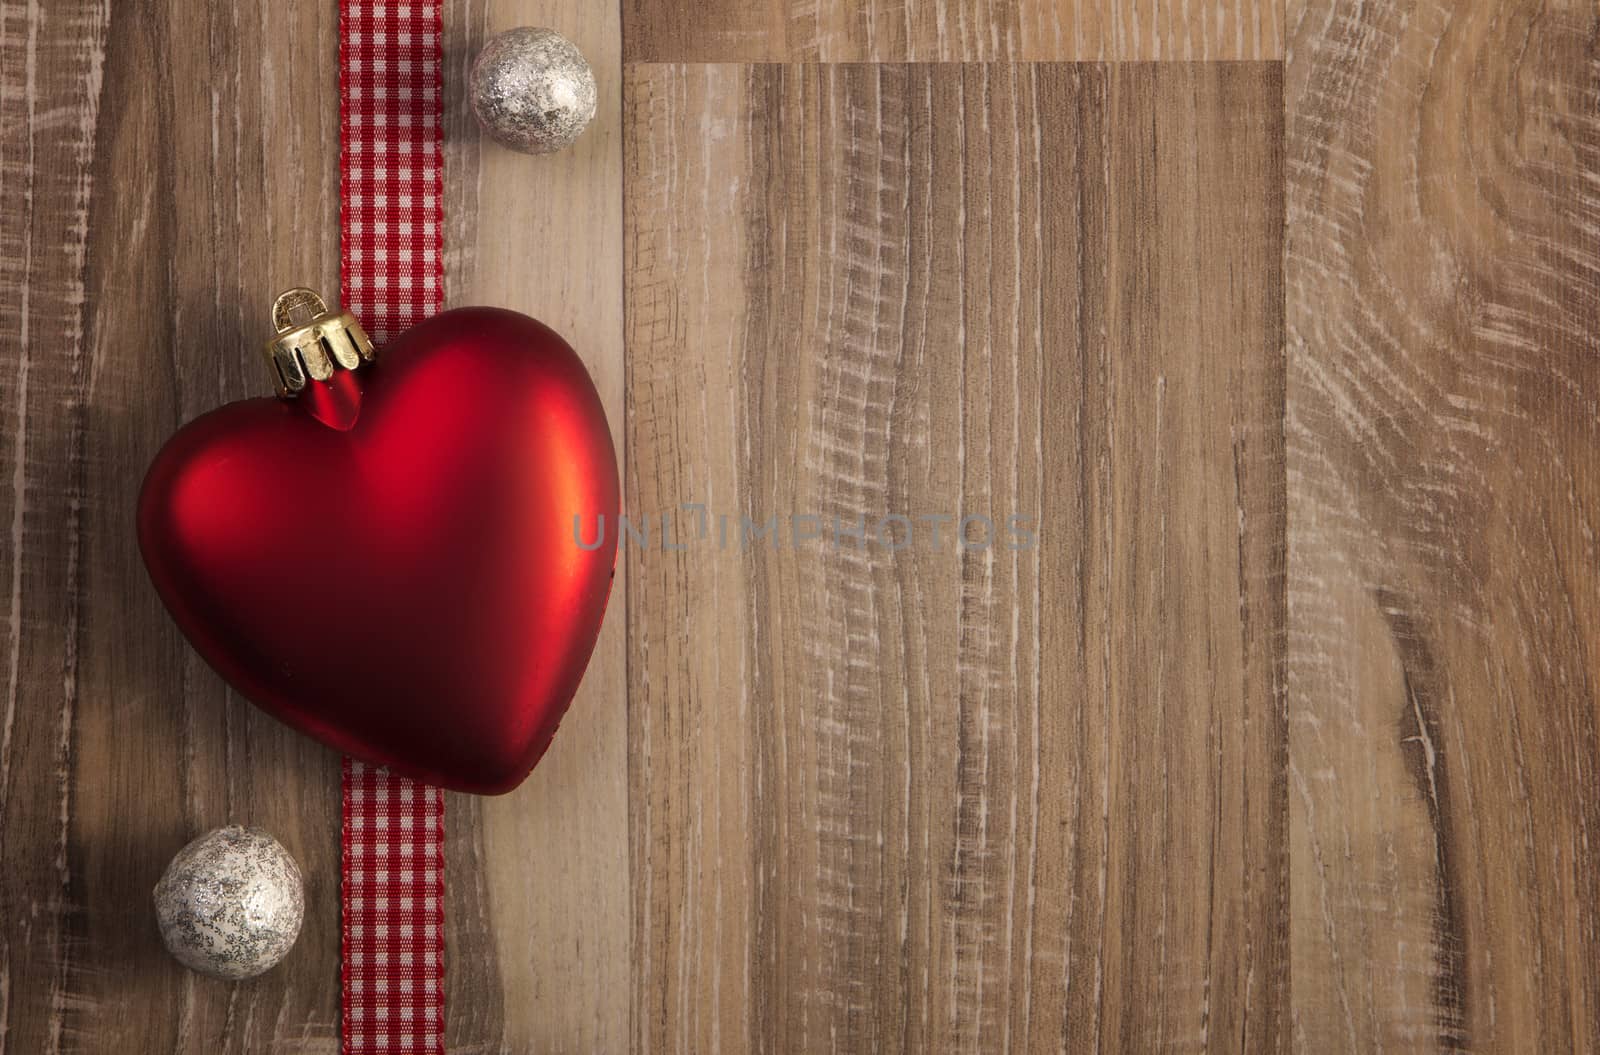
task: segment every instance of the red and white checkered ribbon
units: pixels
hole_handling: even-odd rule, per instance
[[[441,1],[341,0],[341,34],[343,302],[378,344],[441,310],[443,303],[442,222],[443,199]]]
[[[341,0],[341,130],[342,302],[379,344],[443,308],[441,0]],[[444,1055],[444,807],[442,791],[346,758],[343,769],[342,1020],[344,1055]]]
[[[444,959],[443,936],[444,861],[444,804],[440,790],[348,758],[344,760],[342,1015],[343,1049],[346,1055],[444,1055]]]

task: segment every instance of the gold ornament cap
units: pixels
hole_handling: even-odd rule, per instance
[[[264,352],[271,367],[279,396],[293,399],[311,380],[326,381],[338,369],[354,370],[374,359],[373,343],[351,313],[331,311],[318,293],[306,287],[297,287],[279,294],[271,311],[277,335],[266,343]]]

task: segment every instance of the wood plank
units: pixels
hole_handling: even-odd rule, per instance
[[[623,449],[622,205],[620,15],[616,6],[580,0],[462,0],[447,7],[447,296],[452,305],[479,303],[515,308],[540,318],[563,334],[585,358],[605,402],[619,456]],[[490,799],[448,795],[450,891],[448,1037],[451,1052],[619,1052],[627,1050],[631,986],[625,671],[625,578],[619,567],[605,626],[583,684],[551,748],[528,781],[511,795]],[[572,148],[547,158],[520,155],[483,140],[461,97],[471,59],[491,33],[530,23],[552,27],[575,42],[594,68],[600,106],[592,125]]]
[[[0,569],[6,588],[4,731],[0,743],[0,1034],[11,1051],[333,1052],[337,1048],[338,759],[237,699],[186,647],[149,586],[136,549],[133,507],[145,466],[180,422],[229,399],[270,391],[257,351],[275,289],[301,281],[337,288],[337,187],[334,151],[306,149],[307,142],[337,142],[335,78],[299,75],[335,60],[336,22],[332,4],[267,8],[122,0],[115,4],[9,5],[0,15],[5,136],[0,137],[0,476]],[[168,958],[154,934],[149,893],[171,854],[194,834],[232,820],[263,825],[283,840],[305,868],[309,887],[306,931],[284,967],[258,982],[233,987],[194,976]]]
[[[1276,59],[1283,56],[1283,9],[1276,0],[1221,0],[1215,3],[1172,3],[1160,0],[941,0],[914,4],[905,0],[667,0],[622,0],[626,61],[631,62],[792,62],[1224,60]]]
[[[684,1052],[811,1050],[1281,1050],[1288,1030],[1282,298],[1281,81],[1277,64],[632,67],[627,72],[628,509],[651,518],[651,545],[628,541],[629,691],[635,926],[634,1050]],[[994,546],[968,549],[916,519],[912,543],[895,550],[870,538],[877,518],[985,515],[1000,525]],[[1030,517],[1038,545],[1011,549],[1010,516]],[[832,537],[835,516],[846,529],[866,517],[868,542]],[[672,515],[675,550],[663,544],[660,515]],[[780,536],[744,539],[773,516]]]
[[[1600,290],[1599,14],[1593,3],[1456,0],[1427,8],[1307,0],[1293,5],[1288,90],[1289,553],[1294,992],[1297,1047],[1305,1051],[1593,1051],[1600,1047],[1600,810],[1595,675],[1600,639],[1600,563],[1594,523],[1600,500],[1599,360],[1593,355]]]
[[[0,563],[7,585],[5,724],[0,743],[0,1041],[19,1051],[77,1050],[234,1052],[338,1050],[338,758],[264,717],[224,687],[181,641],[146,582],[133,537],[133,503],[145,464],[180,422],[227,400],[270,391],[256,352],[275,291],[300,282],[338,289],[337,4],[293,5],[282,12],[121,0],[66,9],[6,8],[2,29],[5,137],[0,140],[0,313],[0,469],[10,485],[0,491]],[[450,1038],[453,1051],[621,1049],[629,1005],[622,619],[612,618],[581,699],[536,778],[518,794],[489,803],[450,797]],[[616,15],[573,2],[564,13],[499,1],[451,6],[447,20],[451,89],[487,30],[541,19],[559,25],[582,45],[602,83],[602,112],[578,151],[545,162],[484,150],[459,106],[451,109],[449,286],[452,302],[496,302],[536,312],[568,334],[586,355],[621,426],[620,41]],[[304,935],[283,968],[242,986],[215,984],[184,971],[162,953],[149,917],[149,891],[173,850],[198,831],[232,820],[261,824],[286,841],[309,879]],[[478,207],[506,222],[477,228]],[[199,65],[206,77],[163,75]]]

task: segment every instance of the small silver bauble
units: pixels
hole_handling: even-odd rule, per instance
[[[469,97],[474,113],[489,136],[504,145],[521,152],[537,154],[550,153],[566,147],[578,138],[596,112],[596,84],[590,67],[576,46],[550,29],[523,27],[506,31],[489,40],[474,62],[469,77]]]
[[[190,842],[175,856],[153,892],[162,938],[170,952],[184,965],[205,974],[231,980],[249,978],[265,971],[283,959],[298,937],[304,906],[302,878],[298,866],[282,845],[264,830],[234,826],[216,829]]]

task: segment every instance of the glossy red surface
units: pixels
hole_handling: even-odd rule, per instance
[[[612,579],[619,495],[617,463],[602,405],[582,362],[556,333],[526,316],[498,309],[470,308],[443,313],[409,330],[379,352],[378,362],[312,386],[295,401],[264,398],[229,404],[186,425],[163,448],[146,477],[139,507],[139,541],[153,582],[178,624],[205,660],[246,697],[291,725],[349,754],[455,790],[498,794],[519,785],[542,755],[577,687],[598,635]],[[587,552],[574,539],[574,516],[591,544],[601,515],[607,527],[604,545]]]

